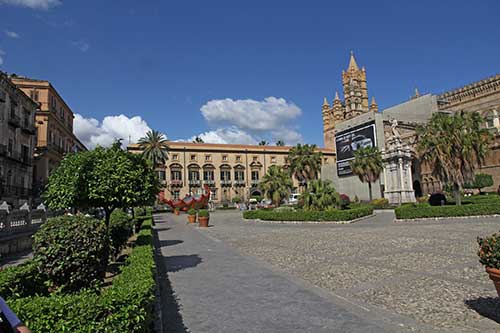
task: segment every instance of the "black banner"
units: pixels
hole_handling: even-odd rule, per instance
[[[354,151],[360,148],[376,147],[375,124],[374,122],[370,122],[336,133],[335,139],[336,143],[337,165],[337,172],[338,176],[345,176],[353,174],[349,163],[354,157]]]

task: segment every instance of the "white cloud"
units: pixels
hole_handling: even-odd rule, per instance
[[[117,116],[106,116],[101,123],[97,120],[93,118],[85,118],[79,114],[75,114],[74,125],[74,131],[76,136],[85,144],[87,148],[92,149],[98,145],[105,146],[109,146],[117,139],[123,139],[124,147],[128,142],[135,143],[147,132],[151,130],[146,121],[139,116],[137,116],[130,118],[122,114]]]
[[[47,10],[51,8],[62,4],[63,3],[59,0],[0,0],[0,4],[12,5],[17,6],[25,7],[33,9],[40,9]]]
[[[74,48],[75,47],[81,51],[85,53],[86,52],[90,49],[90,44],[86,42],[83,40],[80,40],[76,41],[72,41],[71,44]]]
[[[11,38],[18,39],[16,38],[20,38],[20,35],[17,33],[13,31],[5,30],[4,31],[5,35]]]
[[[271,132],[273,140],[273,144],[279,140],[283,140],[287,145],[294,145],[298,143],[302,143],[303,142],[303,138],[301,134],[295,130],[290,128],[288,129],[279,129]]]
[[[230,144],[256,144],[257,140],[253,136],[246,132],[242,130],[235,127],[231,127],[229,128],[221,128],[214,130],[205,132],[198,135],[205,143]],[[186,141],[193,141],[196,136],[194,136]]]
[[[0,50],[0,66],[3,65],[4,61],[3,57],[6,53],[1,49]]]
[[[258,101],[250,99],[242,100],[233,100],[228,98],[220,100],[211,100],[201,107],[201,111],[204,117],[210,124],[217,125],[233,125],[239,128],[255,131],[267,131],[281,127],[300,116],[301,112],[300,108],[282,98],[268,97],[262,101]]]

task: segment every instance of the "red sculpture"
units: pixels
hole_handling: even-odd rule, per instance
[[[164,191],[159,192],[159,201],[165,203],[174,209],[183,210],[181,211],[186,211],[192,208],[197,209],[201,209],[207,207],[210,196],[210,189],[206,184],[204,187],[205,191],[206,192],[197,198],[193,196],[187,196],[182,199],[170,200],[165,199],[164,195]]]

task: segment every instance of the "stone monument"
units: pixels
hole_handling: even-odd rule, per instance
[[[408,144],[404,143],[397,128],[398,124],[397,120],[393,118],[391,126],[392,133],[386,140],[386,148],[382,155],[384,166],[384,185],[385,183],[384,197],[387,198],[390,204],[399,204],[411,202],[416,202],[415,195],[413,188],[412,173],[411,169],[413,153]]]

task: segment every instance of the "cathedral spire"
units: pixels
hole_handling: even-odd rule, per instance
[[[334,101],[340,100],[339,95],[337,90],[335,93],[335,96]]]
[[[348,67],[348,71],[358,71],[359,69],[359,68],[354,57],[353,51],[351,49],[350,59]]]
[[[378,104],[376,103],[375,98],[373,95],[372,98],[369,108],[370,111],[377,113],[378,111]]]
[[[329,104],[326,97],[324,97],[323,108],[327,107],[328,109],[329,105]]]

